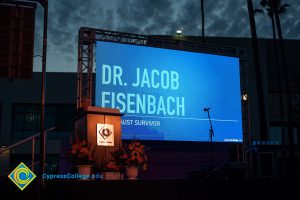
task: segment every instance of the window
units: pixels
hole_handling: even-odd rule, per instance
[[[40,128],[40,104],[13,104],[13,113],[12,134],[13,138],[18,139],[25,138],[39,132]],[[48,138],[57,138],[60,132],[73,131],[73,118],[75,114],[76,110],[76,106],[73,104],[46,104],[45,107],[45,128],[47,129],[56,126],[55,133],[51,133]]]
[[[285,128],[281,127],[277,127],[271,126],[270,128],[269,135],[270,133],[269,138],[269,140],[273,146],[273,144],[277,145],[281,145],[282,143],[282,131],[284,131],[283,129]]]
[[[38,104],[14,104],[13,107],[13,125],[12,129],[13,133],[13,138],[25,138],[39,132],[40,122],[40,108]]]
[[[46,110],[45,114],[46,114],[45,126],[48,128],[50,128],[54,126],[56,127],[56,131],[72,131],[73,129],[73,120],[76,110],[76,106],[72,104],[48,104],[50,105],[46,105]]]

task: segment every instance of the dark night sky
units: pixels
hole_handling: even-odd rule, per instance
[[[162,35],[174,35],[177,29],[182,29],[184,35],[188,35],[199,36],[201,32],[200,4],[200,0],[85,0],[49,0],[48,43],[47,66],[47,71],[74,72],[77,70],[77,37],[79,28],[83,26],[88,27],[143,34]],[[250,37],[250,32],[247,5],[247,0],[209,0],[205,2],[205,11],[206,25],[205,34],[208,36],[225,37]],[[281,19],[284,38],[300,40],[300,5],[299,0],[283,0],[283,3],[287,3],[291,5],[288,11]],[[260,15],[256,17],[258,36],[261,38],[268,38],[272,37],[270,19],[266,16]],[[43,10],[38,6],[36,17],[37,18],[36,27],[35,55],[41,55],[42,45],[42,22]],[[37,56],[34,61],[34,71],[40,71],[41,67],[41,59]],[[255,8],[259,8],[258,0],[253,0]]]

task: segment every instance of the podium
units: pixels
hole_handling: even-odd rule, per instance
[[[92,147],[96,146],[95,156],[96,160],[96,166],[102,167],[106,163],[111,160],[111,152],[118,149],[122,146],[121,125],[121,117],[122,115],[118,109],[104,108],[91,106],[87,106],[86,108],[81,108],[75,118],[74,122],[75,136],[81,140],[85,139],[90,143]]]

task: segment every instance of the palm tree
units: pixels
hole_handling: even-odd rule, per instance
[[[201,16],[202,24],[201,22],[202,28],[202,42],[204,42],[204,0],[201,0]]]
[[[293,143],[293,130],[291,125],[292,115],[291,99],[289,78],[287,66],[285,53],[283,40],[281,26],[280,20],[279,16],[284,15],[287,11],[287,9],[291,6],[288,4],[282,4],[282,0],[261,0],[260,4],[264,9],[268,11],[269,17],[271,14],[273,23],[274,25],[274,19],[272,18],[275,18],[276,26],[279,39],[281,57],[282,59],[282,63],[283,73],[285,84],[285,88],[287,93],[287,97],[288,117],[288,124],[289,140],[289,144],[292,145]]]
[[[291,7],[290,6],[289,4],[285,4],[281,5],[281,0],[276,0],[276,4],[274,6],[274,12],[276,23],[279,40],[280,45],[280,49],[282,60],[283,74],[284,72],[286,90],[287,94],[288,116],[288,120],[289,124],[288,128],[289,132],[289,144],[292,145],[293,143],[293,129],[291,124],[292,122],[292,107],[291,102],[290,85],[288,71],[286,58],[284,44],[282,34],[281,25],[279,16],[280,16],[286,13],[287,8]],[[293,157],[294,152],[291,151],[291,157]]]
[[[282,86],[282,79],[280,71],[279,60],[277,48],[276,37],[274,14],[274,9],[271,8],[267,6],[267,0],[262,0],[260,3],[260,5],[265,9],[254,9],[254,14],[260,13],[258,14],[263,14],[268,13],[266,14],[270,17],[272,25],[273,41],[273,47],[275,54],[275,65],[277,73],[279,95],[280,119],[280,120],[282,124],[284,120],[283,107]],[[284,135],[282,133],[282,140],[284,139]]]
[[[252,0],[247,0],[248,5],[248,9],[250,24],[252,40],[252,47],[253,51],[254,65],[256,79],[257,85],[256,83],[257,89],[258,102],[259,112],[260,132],[260,136],[261,140],[266,140],[267,138],[267,127],[266,120],[265,107],[263,90],[262,85],[261,69],[260,68],[259,57],[257,40],[257,36],[255,22],[253,6]]]

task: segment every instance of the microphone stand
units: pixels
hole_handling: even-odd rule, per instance
[[[210,162],[211,166],[210,165],[211,170],[212,170],[214,166],[212,165],[214,165],[213,158],[213,141],[212,141],[214,134],[212,123],[211,121],[209,109],[204,110],[208,113],[208,117],[210,125],[209,133],[210,143],[210,152],[211,160],[210,158],[211,164]]]

